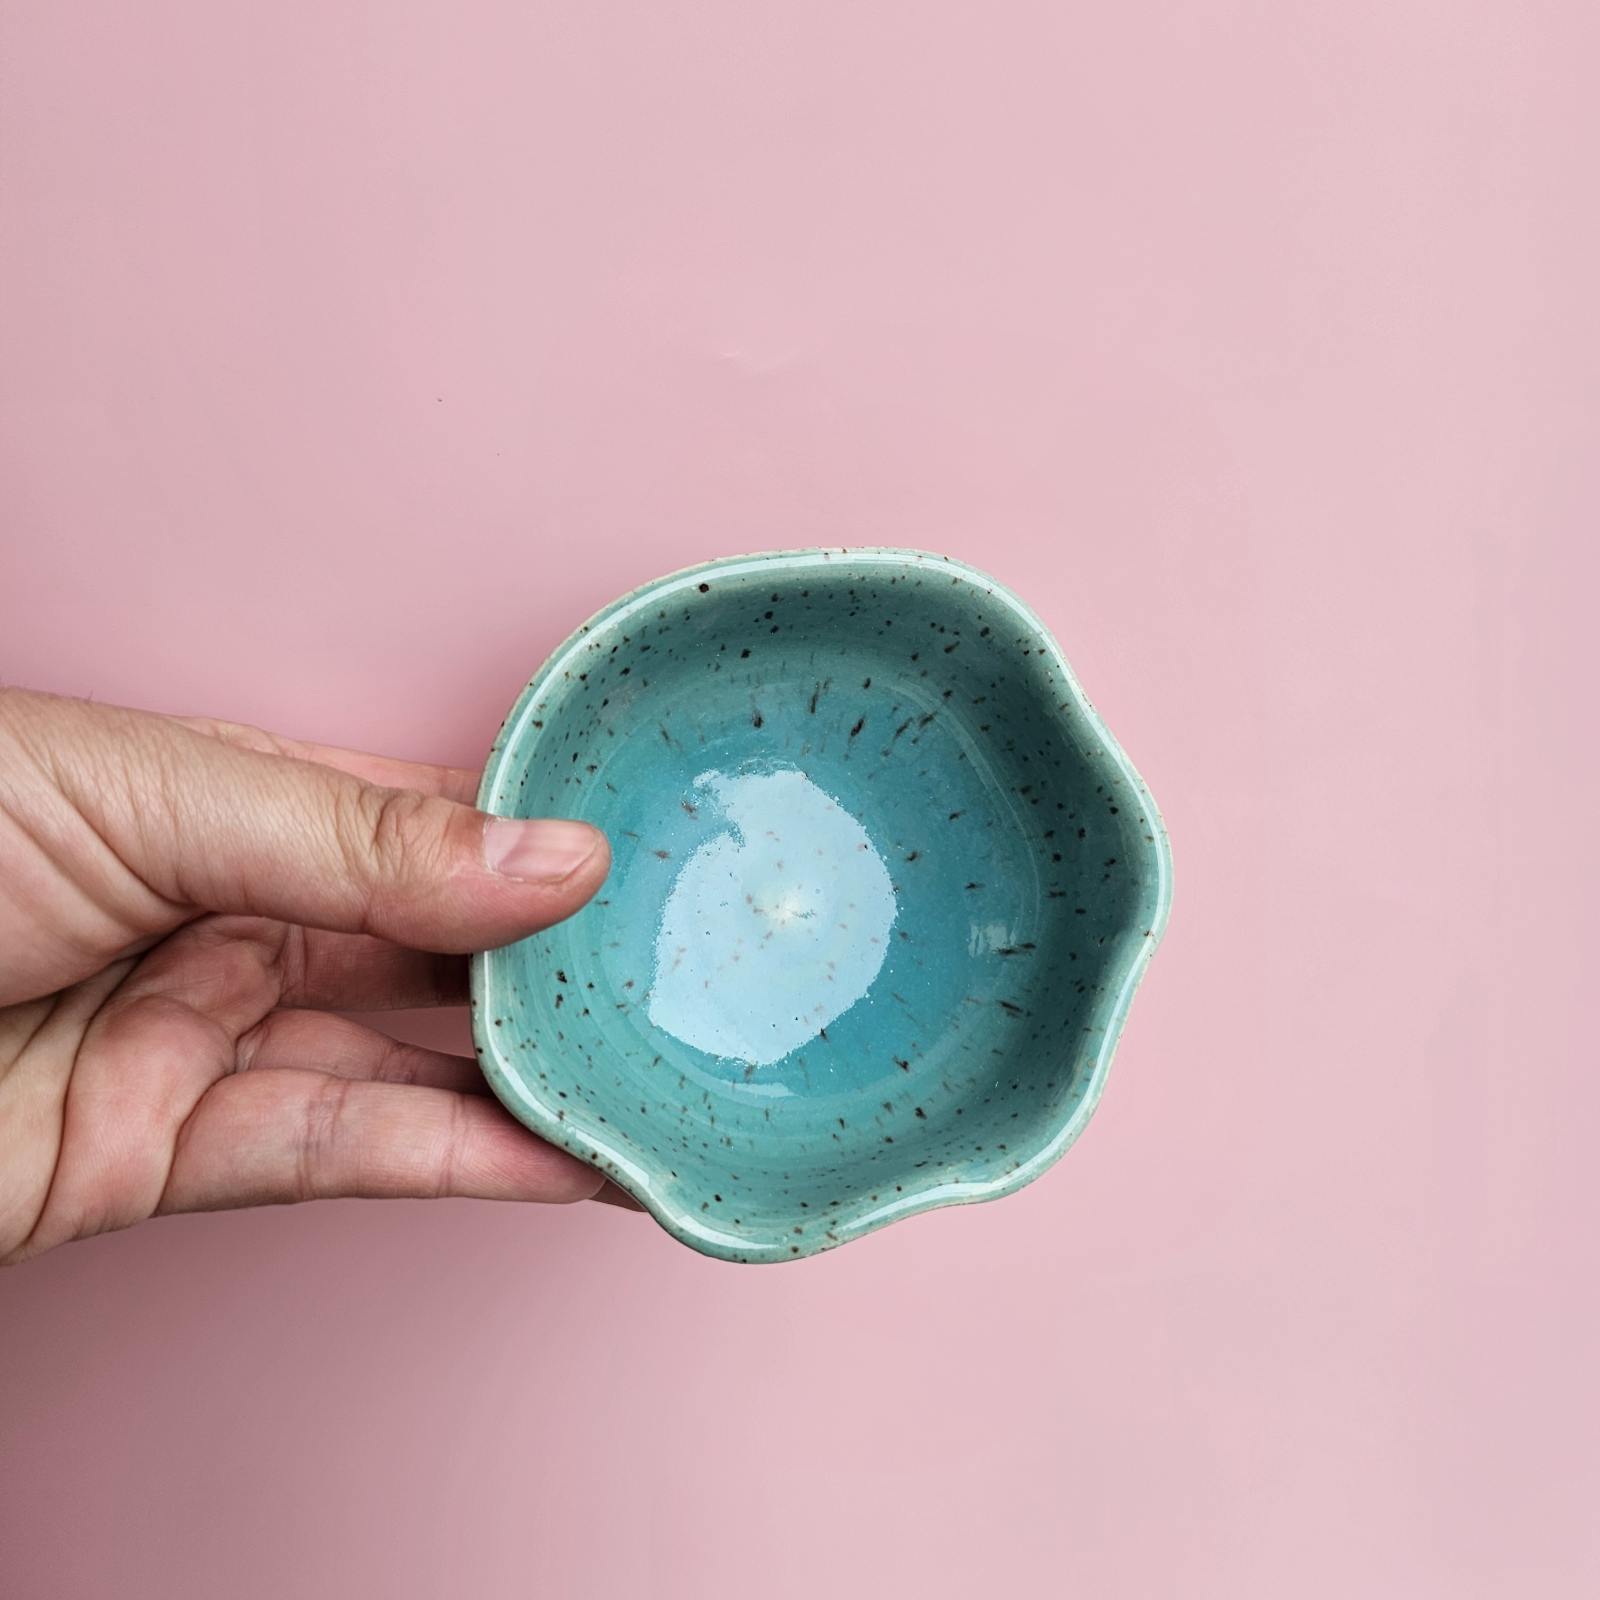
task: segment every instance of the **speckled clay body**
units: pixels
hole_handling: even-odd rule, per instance
[[[599,1165],[686,1244],[729,1260],[785,1260],[819,1251],[919,1209],[1006,1194],[1041,1173],[1071,1142],[1094,1108],[1126,1009],[1167,917],[1170,871],[1165,835],[1150,796],[1087,702],[1042,623],[989,577],[935,555],[864,548],[729,559],[659,580],[603,611],[554,654],[512,709],[486,768],[479,804],[499,814],[581,816],[608,832],[615,864],[600,897],[566,924],[473,961],[474,1031],[484,1069],[499,1098],[538,1134]]]

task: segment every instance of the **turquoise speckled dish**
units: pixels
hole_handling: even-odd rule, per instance
[[[657,580],[606,608],[557,649],[512,708],[487,763],[478,803],[495,814],[580,816],[607,831],[615,863],[600,896],[567,923],[472,960],[474,1040],[493,1091],[534,1132],[601,1168],[685,1244],[727,1260],[775,1262],[815,1253],[923,1209],[1002,1196],[1037,1177],[1069,1147],[1095,1108],[1127,1009],[1168,917],[1171,858],[1152,798],[1082,692],[1042,622],[990,577],[946,558],[907,550],[857,549],[775,553],[719,561]]]

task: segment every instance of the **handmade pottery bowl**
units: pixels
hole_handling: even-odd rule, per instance
[[[919,1210],[1003,1196],[1038,1176],[1070,1146],[1095,1107],[1128,1005],[1168,916],[1170,867],[1165,834],[1150,795],[1088,702],[1042,622],[992,579],[955,561],[909,550],[859,549],[776,553],[719,561],[657,580],[605,609],[557,649],[513,706],[487,762],[478,803],[494,814],[583,817],[608,833],[615,860],[600,895],[567,923],[472,960],[474,1040],[493,1091],[534,1132],[604,1170],[685,1244],[727,1260],[776,1262],[816,1253]]]

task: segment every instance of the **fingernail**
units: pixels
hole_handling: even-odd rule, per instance
[[[592,856],[601,837],[596,830],[581,822],[556,819],[519,819],[491,817],[484,829],[484,854],[487,867],[496,873],[524,882],[556,882],[568,876]]]

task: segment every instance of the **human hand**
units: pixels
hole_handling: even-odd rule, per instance
[[[162,1214],[341,1196],[454,1196],[551,1201],[616,1197],[595,1170],[534,1138],[488,1097],[474,1061],[403,1044],[325,1009],[379,1010],[465,1001],[467,951],[503,944],[572,914],[597,890],[610,864],[604,836],[579,822],[491,819],[472,808],[475,774],[287,741],[238,725],[150,714],[14,689],[0,689],[0,1265],[23,1260],[55,1245]]]

